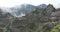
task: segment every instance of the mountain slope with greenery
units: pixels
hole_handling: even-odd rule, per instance
[[[1,31],[0,32],[59,32],[60,30],[60,16],[58,16],[60,13],[57,12],[60,12],[56,10],[58,9],[55,9],[53,5],[49,4],[46,8],[42,9],[36,7],[36,10],[28,12],[25,16],[19,17],[17,17],[13,16],[8,13],[4,14],[6,13],[2,13],[0,10],[0,16],[1,14],[0,19],[1,17],[0,22],[0,29]],[[2,27],[2,28],[1,29],[1,27]]]

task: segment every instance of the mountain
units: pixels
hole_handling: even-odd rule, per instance
[[[40,9],[44,9],[48,6],[44,4],[43,4],[36,6],[28,4],[22,4],[22,5],[10,8],[13,12],[12,14],[14,14],[18,16],[21,16],[19,15],[23,13],[24,14],[25,14],[31,11],[37,10],[36,9],[36,7]]]
[[[37,6],[35,7],[36,9],[35,11],[31,11],[30,13],[27,13],[25,16],[23,16],[25,12],[26,13],[28,11],[32,10],[31,8],[29,8],[30,6],[29,5],[27,6],[24,4],[25,5],[17,6],[15,8],[13,7],[13,8],[3,8],[3,9],[0,9],[0,32],[3,30],[3,32],[59,32],[60,31],[60,8],[59,9],[55,9],[53,5],[49,4],[49,5],[47,5],[47,7],[43,9],[36,8]],[[17,16],[19,15],[23,17],[12,17],[12,15],[17,15]],[[23,9],[22,11],[21,9]],[[4,11],[3,13],[2,11]],[[9,12],[10,10],[11,12]],[[7,12],[9,12],[8,14]],[[6,11],[8,11],[6,12]],[[20,12],[22,12],[20,13]],[[10,14],[10,13],[12,13]],[[11,15],[11,14],[13,14]],[[32,6],[31,6],[32,7]],[[28,8],[27,7],[28,7]],[[28,8],[29,8],[29,9]],[[19,10],[20,9],[20,10]],[[19,12],[18,12],[19,11]],[[18,15],[17,14],[18,14]]]
[[[22,5],[10,8],[13,12],[14,13],[18,16],[22,13],[24,14],[30,11],[34,11],[35,10],[35,6],[28,4],[22,4]]]
[[[12,15],[17,17],[18,16],[22,16],[20,15],[24,16],[27,12],[28,13],[32,11],[35,11],[37,9],[35,8],[44,9],[48,6],[44,4],[43,4],[36,6],[29,4],[23,4],[21,5],[9,8],[4,7],[6,8],[3,7],[2,9],[5,13],[7,11],[8,12],[12,14]]]
[[[52,30],[53,32],[56,31],[55,29],[56,27],[60,27],[60,24],[59,23],[60,23],[60,18],[59,18],[60,16],[59,17],[56,17],[57,15],[60,15],[59,10],[56,15],[56,11],[55,11],[56,9],[53,7],[53,5],[50,4],[47,7],[47,8],[42,10],[42,12],[41,12],[41,9],[38,11],[38,9],[34,11],[32,11],[32,13],[30,13],[25,16],[23,16],[21,17],[22,20],[21,20],[21,22],[19,21],[19,22],[16,21],[16,22],[14,21],[15,24],[13,24],[13,27],[18,27],[19,28],[19,27],[21,28],[22,26],[25,31],[24,32],[28,31],[27,32],[51,32]],[[51,14],[54,14],[51,16]],[[31,30],[28,30],[28,29],[31,29]],[[39,12],[38,14],[37,12]],[[58,26],[57,24],[59,24]],[[28,29],[26,29],[27,27]],[[57,30],[59,30],[59,28]],[[55,12],[53,13],[53,12]],[[40,17],[40,16],[42,16]],[[39,27],[37,28],[37,27]],[[40,11],[40,12],[39,12]],[[41,15],[40,14],[41,14]],[[18,23],[18,24],[17,24]],[[25,28],[25,29],[24,28]],[[36,28],[36,29],[35,28]],[[16,31],[16,30],[15,31]],[[18,31],[18,30],[17,30]],[[32,31],[31,30],[32,30]],[[20,32],[20,31],[19,31]],[[57,32],[58,32],[58,31]]]
[[[41,9],[44,9],[48,6],[46,4],[43,4],[36,6]]]

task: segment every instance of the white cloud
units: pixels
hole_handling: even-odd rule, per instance
[[[57,7],[60,7],[58,5],[60,4],[60,0],[0,0],[0,6],[3,7],[12,7],[18,5],[20,5],[24,3],[35,5],[39,5],[44,3],[45,4],[52,4]]]
[[[9,7],[16,6],[14,5],[22,4],[24,2],[21,0],[0,0],[0,6]]]

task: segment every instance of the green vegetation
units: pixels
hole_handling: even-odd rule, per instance
[[[51,32],[60,32],[60,23],[58,24],[51,29]]]

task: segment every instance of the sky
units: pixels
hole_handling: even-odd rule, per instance
[[[26,4],[31,4],[36,6],[42,4],[48,4],[46,5],[50,4],[53,4],[55,8],[56,6],[56,8],[60,7],[60,0],[0,0],[0,7],[12,7],[17,5]]]

